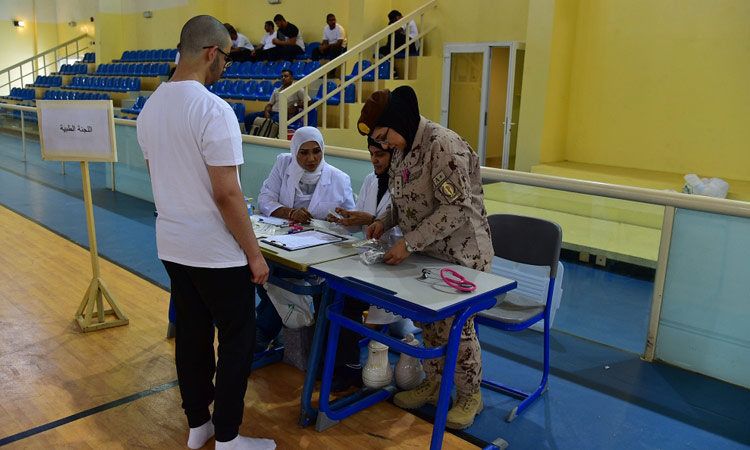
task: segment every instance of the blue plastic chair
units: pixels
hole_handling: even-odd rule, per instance
[[[298,80],[304,77],[304,70],[306,62],[304,61],[299,60],[293,62],[290,68],[291,71],[295,80]]]
[[[345,103],[355,103],[356,101],[356,88],[355,84],[351,84],[347,86],[346,85],[344,99]]]
[[[241,93],[241,97],[237,97],[247,100],[256,100],[253,98],[256,88],[257,90],[258,81],[254,80],[248,80],[245,84],[243,89]]]
[[[339,91],[325,102],[329,105],[339,105],[341,100],[341,95]],[[322,82],[317,93],[313,99],[312,99],[314,103],[321,99],[324,95],[323,86]],[[337,84],[333,81],[327,81],[327,92],[331,93],[330,92],[337,88]]]
[[[292,62],[290,61],[283,61],[276,64],[276,65],[273,70],[274,71],[268,75],[270,75],[270,79],[275,80],[280,79],[281,75],[281,72],[285,70],[289,70],[291,68]]]
[[[482,384],[492,389],[521,400],[520,404],[512,409],[506,418],[507,423],[512,421],[548,388],[550,337],[549,323],[552,300],[557,272],[562,239],[562,231],[559,225],[553,222],[537,218],[508,214],[495,214],[488,217],[494,251],[496,256],[512,263],[517,263],[534,266],[544,266],[549,268],[549,277],[546,291],[541,296],[547,298],[540,302],[534,294],[542,284],[538,279],[524,276],[523,271],[507,268],[509,272],[497,271],[493,263],[493,272],[517,280],[519,287],[505,295],[503,301],[488,310],[480,312],[475,319],[475,328],[480,324],[506,331],[521,331],[542,320],[544,321],[544,345],[543,368],[541,381],[535,391],[527,392],[487,379],[482,379]]]
[[[304,76],[306,76],[310,74],[314,71],[321,67],[321,65],[320,61],[311,61],[307,63],[306,63],[304,71]]]
[[[278,78],[273,75],[273,73],[276,67],[279,63],[274,61],[272,61],[265,65],[261,73],[260,74],[260,78],[268,80],[271,79]]]
[[[349,80],[353,78],[359,74],[359,63],[355,62],[353,67],[351,73],[345,77],[345,80]],[[363,81],[374,81],[374,71],[371,71],[363,77]],[[373,64],[368,60],[362,60],[362,70],[364,71]]]
[[[303,60],[304,59],[310,59],[312,58],[312,54],[314,49],[319,47],[321,43],[322,42],[310,42],[305,45],[305,51]]]
[[[382,63],[381,63],[378,68],[378,78],[381,79],[390,79],[390,61],[386,61]],[[371,81],[373,80],[368,80]]]
[[[232,64],[224,73],[223,71],[222,77],[227,78],[237,78],[239,73],[240,68],[240,64]]]
[[[232,104],[232,107],[238,120],[238,122],[244,122],[245,112],[245,107],[244,103],[239,102],[241,103],[236,103]]]
[[[243,80],[237,80],[232,82],[228,91],[228,97],[234,99],[243,99],[243,93],[245,86],[246,82]]]
[[[269,101],[272,93],[272,84],[270,80],[265,80],[258,83],[258,85],[255,94],[255,100],[262,101]]]
[[[266,65],[264,61],[256,61],[258,62],[253,63],[251,68],[250,70],[249,77],[252,78],[258,79],[262,78],[262,74],[265,69],[265,65]]]

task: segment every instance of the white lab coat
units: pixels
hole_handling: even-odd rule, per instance
[[[323,161],[323,166],[321,176],[309,203],[306,207],[315,219],[325,220],[330,210],[340,207],[349,210],[355,207],[350,178],[347,174]],[[269,176],[265,181],[258,197],[258,207],[263,215],[269,216],[277,209],[281,207],[293,207],[293,204],[286,204],[281,202],[281,193],[287,191],[287,186],[290,177],[288,169],[289,165],[294,163],[292,155],[288,153],[283,153],[278,156],[275,164]]]
[[[390,202],[390,194],[387,189],[379,203],[377,202],[378,180],[376,175],[374,172],[367,175],[362,186],[356,203],[355,210],[365,212],[370,214],[377,218],[385,212]],[[368,226],[363,226],[362,231],[366,230]]]

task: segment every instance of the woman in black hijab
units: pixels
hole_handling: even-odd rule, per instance
[[[367,238],[379,238],[387,228],[398,225],[404,235],[383,258],[387,264],[399,264],[415,252],[478,270],[488,271],[494,254],[485,209],[478,156],[458,134],[421,116],[416,95],[410,87],[404,85],[392,91],[384,90],[373,93],[363,106],[357,129],[380,146],[393,152],[389,177],[391,203],[388,209],[376,218],[366,231]],[[482,376],[481,352],[472,317],[464,323],[455,371],[456,402],[448,413],[446,426],[455,429],[467,428],[482,409],[480,385]],[[437,401],[444,358],[424,360],[426,378],[417,388],[399,393],[394,397],[394,404],[410,410]],[[441,321],[421,324],[425,347],[438,347],[447,343],[453,317]]]

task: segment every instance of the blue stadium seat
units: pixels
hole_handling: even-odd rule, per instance
[[[115,90],[117,87],[117,80],[120,80],[120,78],[113,78],[110,77],[103,79],[103,84],[100,85],[102,91],[103,90],[109,90],[107,91]]]
[[[243,80],[235,80],[231,85],[228,91],[228,97],[234,99],[243,99],[243,92],[246,82]]]
[[[227,70],[223,72],[221,76],[224,78],[237,78],[239,73],[240,68],[240,64],[232,64]]]
[[[327,105],[339,105],[341,100],[340,91],[326,101]],[[323,98],[324,94],[323,87],[322,82],[319,89],[312,101],[315,102]],[[327,90],[329,93],[338,87],[335,81],[327,81]]]
[[[238,120],[238,122],[244,122],[245,112],[245,107],[244,103],[230,103],[231,106]]]
[[[263,70],[260,74],[260,78],[265,79],[274,79],[273,73],[276,67],[279,63],[277,62],[270,62],[266,65],[265,65]]]
[[[262,101],[269,101],[272,93],[272,84],[270,80],[265,80],[258,83],[258,85],[255,94],[255,100]]]
[[[175,60],[178,53],[178,51],[175,47],[174,49],[171,49],[169,53],[169,60],[170,62]]]
[[[249,100],[256,100],[253,96],[255,93],[256,88],[257,90],[258,81],[254,80],[248,80],[245,84],[242,93],[242,99]]]
[[[219,80],[215,85],[214,90],[214,94],[218,95],[220,97],[224,98],[228,96],[228,90],[231,83],[231,81],[229,80]]]
[[[157,75],[162,76],[169,76],[170,70],[170,64],[166,62],[160,64],[158,68]]]
[[[265,69],[266,65],[264,61],[258,61],[254,63],[253,62],[250,73],[250,78],[254,78],[258,79],[262,78],[262,74]]]
[[[140,91],[141,87],[141,82],[140,78],[131,78],[128,83],[127,88],[128,91]]]
[[[289,70],[293,62],[289,61],[283,61],[281,62],[280,62],[274,67],[273,72],[269,74],[272,80],[280,79],[282,70]]]
[[[250,78],[250,75],[253,64],[251,61],[246,61],[241,63],[237,63],[234,65],[238,65],[238,70],[237,77],[245,79]]]
[[[359,68],[358,63],[356,61],[351,73],[344,78],[348,80],[354,77],[359,74]],[[362,81],[374,81],[374,71],[369,72],[363,76]],[[362,60],[362,70],[363,72],[372,65],[372,62],[368,60]]]
[[[296,80],[300,79],[304,77],[304,70],[306,62],[299,60],[301,61],[297,61],[293,62],[290,68],[293,74],[294,79]]]
[[[390,79],[390,61],[386,61],[382,63],[381,63],[379,67],[378,68],[378,78],[381,79]]]
[[[302,59],[310,59],[312,58],[312,54],[314,49],[320,46],[321,42],[310,42],[305,45],[305,49],[304,58],[299,58]]]
[[[345,93],[344,97],[345,101],[345,103],[355,103],[356,101],[356,87],[355,83],[354,83],[347,86],[346,87],[344,91]]]
[[[311,61],[305,64],[304,76],[306,76],[310,74],[314,71],[321,67],[321,65],[320,61]]]

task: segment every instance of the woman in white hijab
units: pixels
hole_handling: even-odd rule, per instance
[[[325,220],[329,211],[340,207],[347,210],[355,208],[350,178],[347,174],[325,162],[323,137],[316,127],[302,127],[297,130],[292,138],[290,154],[280,154],[269,176],[265,181],[258,198],[258,207],[263,215],[295,220],[301,223],[308,223],[312,218]]]
[[[295,220],[301,223],[309,223],[310,219],[325,219],[329,212],[339,207],[349,210],[355,207],[349,175],[326,163],[324,159],[324,144],[322,134],[315,127],[301,127],[295,133],[291,142],[291,153],[279,155],[269,177],[265,180],[258,199],[258,207],[263,215]],[[264,351],[279,333],[282,327],[282,321],[272,303],[265,297],[265,290],[259,289],[259,294],[263,300],[257,308],[255,353]],[[341,365],[349,363],[349,359],[359,364],[359,348],[354,337],[355,355],[344,354],[339,358],[345,358]],[[344,373],[345,369],[334,369],[334,382],[339,374]],[[352,316],[361,315],[362,308],[355,308]],[[361,367],[359,373],[359,382],[361,386]],[[348,308],[344,315],[349,317]]]

